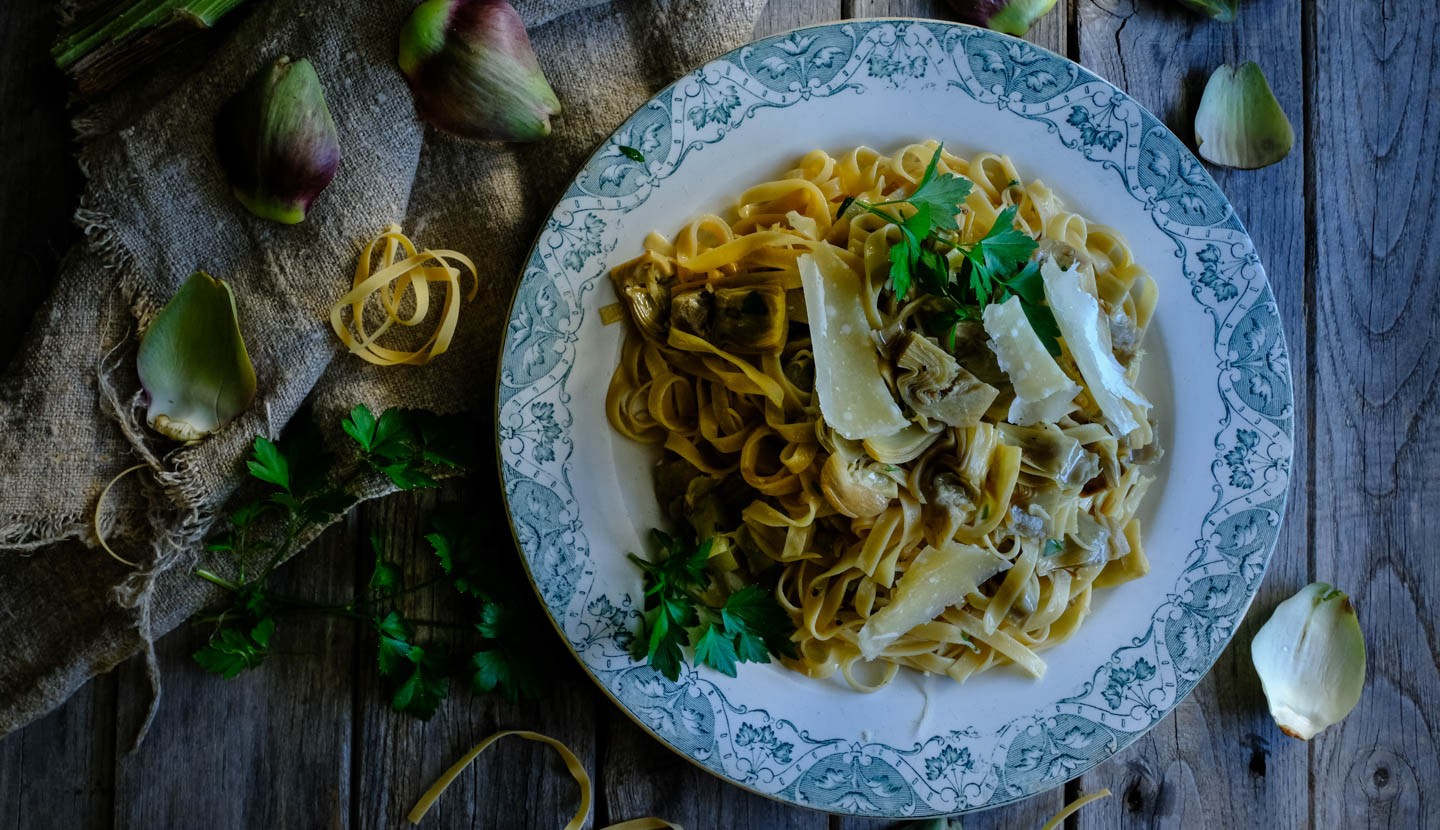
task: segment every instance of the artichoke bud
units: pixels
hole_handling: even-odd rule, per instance
[[[318,74],[308,60],[293,61],[283,56],[222,108],[217,121],[217,151],[237,199],[256,216],[291,225],[304,220],[312,203],[331,181],[340,161],[341,153],[335,125],[328,108]]]
[[[1252,61],[1238,66],[1222,65],[1214,71],[1204,90],[1195,120],[1195,136],[1199,155],[1214,164],[1245,169],[1255,169],[1280,161],[1290,152],[1294,142],[1293,130],[1259,66]]]
[[[1181,4],[1220,22],[1231,23],[1235,21],[1238,11],[1238,0],[1178,0]]]
[[[1364,641],[1353,604],[1345,593],[1325,583],[1311,583],[1278,606],[1251,643],[1251,656],[1273,717],[1284,734],[1306,740],[1345,717],[1358,702],[1364,683],[1367,662]]]
[[[1050,11],[1055,4],[1055,0],[950,0],[950,6],[961,21],[1019,37],[1025,35],[1034,23]]]
[[[409,84],[419,116],[430,124],[460,137],[477,140],[533,141],[551,134],[550,118],[561,111],[560,103],[541,70],[518,12],[505,0],[427,0],[417,7],[401,31],[398,63]]]
[[[166,437],[187,442],[197,441],[224,426],[248,408],[256,393],[256,377],[240,331],[234,297],[228,284],[198,271],[187,280],[151,323],[142,337],[137,358],[138,377],[149,398],[147,420],[151,427]]]

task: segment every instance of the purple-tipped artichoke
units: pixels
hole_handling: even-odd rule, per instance
[[[220,110],[216,135],[218,156],[238,200],[257,216],[287,224],[303,222],[313,202],[332,180],[341,158],[338,136],[317,73],[308,60],[291,61],[288,57],[281,57]]]
[[[550,135],[550,118],[561,111],[560,103],[541,70],[518,12],[505,0],[427,0],[417,7],[401,31],[398,63],[409,84],[419,116],[440,129],[465,138],[480,140],[531,141]]]
[[[986,28],[1019,37],[1025,35],[1034,23],[1050,11],[1057,0],[950,0],[950,5],[959,20]]]

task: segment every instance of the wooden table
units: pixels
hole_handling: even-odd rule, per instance
[[[1034,828],[1076,794],[1108,786],[1116,796],[1084,809],[1067,827],[1440,827],[1440,677],[1436,609],[1440,578],[1440,241],[1432,218],[1440,195],[1440,29],[1433,1],[1247,0],[1236,25],[1212,23],[1161,0],[1062,0],[1029,37],[1080,62],[1128,91],[1185,139],[1208,72],[1221,61],[1258,60],[1295,127],[1298,142],[1287,160],[1258,172],[1213,171],[1254,238],[1277,296],[1290,348],[1298,410],[1294,480],[1283,534],[1260,595],[1234,643],[1194,694],[1144,739],[1064,788],[963,820],[966,828]],[[567,741],[597,777],[596,825],[654,813],[693,828],[879,828],[889,823],[828,817],[747,794],[678,759],[619,714],[551,640],[561,682],[547,700],[522,706],[456,692],[428,725],[391,713],[385,706],[368,639],[349,624],[315,622],[288,630],[289,653],[230,683],[204,674],[188,658],[206,634],[186,627],[160,642],[165,698],[147,743],[134,755],[124,750],[147,701],[141,666],[134,660],[88,685],[61,709],[0,743],[0,827],[248,828],[397,827],[419,793],[466,747],[501,727],[537,729]],[[0,276],[10,299],[0,310],[0,357],[12,354],[65,249],[78,238],[68,221],[81,185],[67,142],[62,85],[44,56],[54,25],[42,0],[11,0],[0,8],[0,223],[7,230],[11,264]],[[1364,698],[1349,719],[1308,744],[1281,736],[1269,718],[1247,650],[1255,629],[1279,600],[1313,579],[1335,582],[1356,598],[1371,660]],[[429,827],[559,828],[574,808],[575,788],[546,749],[503,744],[463,775],[427,821]],[[287,590],[346,597],[369,554],[360,541],[377,529],[416,567],[420,522],[438,496],[397,497],[359,510],[286,569]],[[756,34],[845,16],[947,16],[944,3],[919,0],[771,0]],[[474,484],[438,495],[498,510]]]

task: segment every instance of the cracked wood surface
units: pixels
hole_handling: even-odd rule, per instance
[[[1185,140],[1206,77],[1219,61],[1258,60],[1296,129],[1297,145],[1286,161],[1258,172],[1211,170],[1250,231],[1275,290],[1290,349],[1297,401],[1294,479],[1283,532],[1261,592],[1230,648],[1192,695],[1146,737],[1064,788],[963,820],[965,828],[1034,828],[1078,793],[1109,787],[1116,795],[1082,810],[1066,827],[1440,828],[1436,603],[1440,564],[1429,548],[1440,531],[1440,448],[1436,401],[1440,375],[1440,245],[1425,222],[1440,179],[1433,137],[1440,122],[1440,22],[1413,5],[1322,0],[1251,0],[1234,25],[1216,24],[1155,0],[1061,0],[1028,37],[1119,84]],[[0,828],[124,828],[397,827],[418,793],[469,744],[500,727],[532,727],[565,739],[596,777],[596,825],[654,813],[695,828],[878,830],[894,822],[842,819],[790,808],[725,784],[673,756],[616,710],[545,631],[559,681],[547,701],[517,705],[457,693],[428,725],[395,716],[385,706],[365,636],[346,624],[314,622],[287,633],[294,655],[278,655],[261,671],[228,683],[203,674],[187,658],[204,633],[185,627],[160,643],[166,699],[147,744],[131,756],[123,744],[145,704],[141,670],[134,662],[88,685],[58,711],[0,742]],[[3,280],[12,300],[0,309],[0,360],[12,355],[65,249],[78,237],[68,221],[81,182],[70,155],[61,83],[45,59],[54,24],[42,0],[16,0],[0,7],[0,148],[0,221],[21,244]],[[1248,655],[1249,639],[1275,604],[1314,578],[1336,582],[1356,599],[1370,652],[1370,680],[1355,714],[1307,745],[1281,736],[1268,717]],[[427,827],[560,828],[574,808],[576,790],[548,749],[503,742],[458,780]],[[466,485],[366,506],[284,569],[287,589],[345,596],[369,554],[368,533],[378,531],[404,566],[420,562],[419,528],[438,502],[461,502],[482,515],[495,493],[484,469]],[[845,16],[950,16],[939,0],[771,0],[758,27],[758,35]],[[411,612],[435,612],[422,595]]]

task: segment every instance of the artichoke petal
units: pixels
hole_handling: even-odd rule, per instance
[[[1181,4],[1220,22],[1231,23],[1235,21],[1238,13],[1238,0],[1180,0]]]
[[[254,215],[286,224],[303,222],[312,203],[331,181],[339,165],[341,152],[335,125],[326,103],[319,77],[310,62],[282,57],[221,109],[216,124],[217,153],[237,199]]]
[[[194,443],[219,429],[248,408],[256,393],[256,377],[241,334],[233,294],[228,284],[203,272],[196,272],[185,282],[145,331],[138,351],[137,368],[141,384],[149,396],[147,420],[151,427],[168,438]]]
[[[1354,607],[1345,593],[1325,583],[1315,582],[1280,604],[1252,641],[1250,652],[1273,718],[1285,734],[1306,740],[1345,717],[1357,704],[1363,688],[1366,669],[1365,644]]]
[[[400,34],[398,63],[410,86],[418,115],[425,121],[456,136],[476,140],[533,141],[551,134],[550,118],[561,111],[560,102],[542,72],[519,14],[506,0],[427,0],[418,6],[404,25]]]
[[[950,0],[950,5],[957,18],[964,22],[1019,37],[1025,35],[1034,24],[1054,7],[1056,0]]]
[[[1200,157],[1218,165],[1247,169],[1261,168],[1287,157],[1294,143],[1293,129],[1259,66],[1252,61],[1239,66],[1221,65],[1212,74],[1203,93],[1195,120],[1195,136]]]

